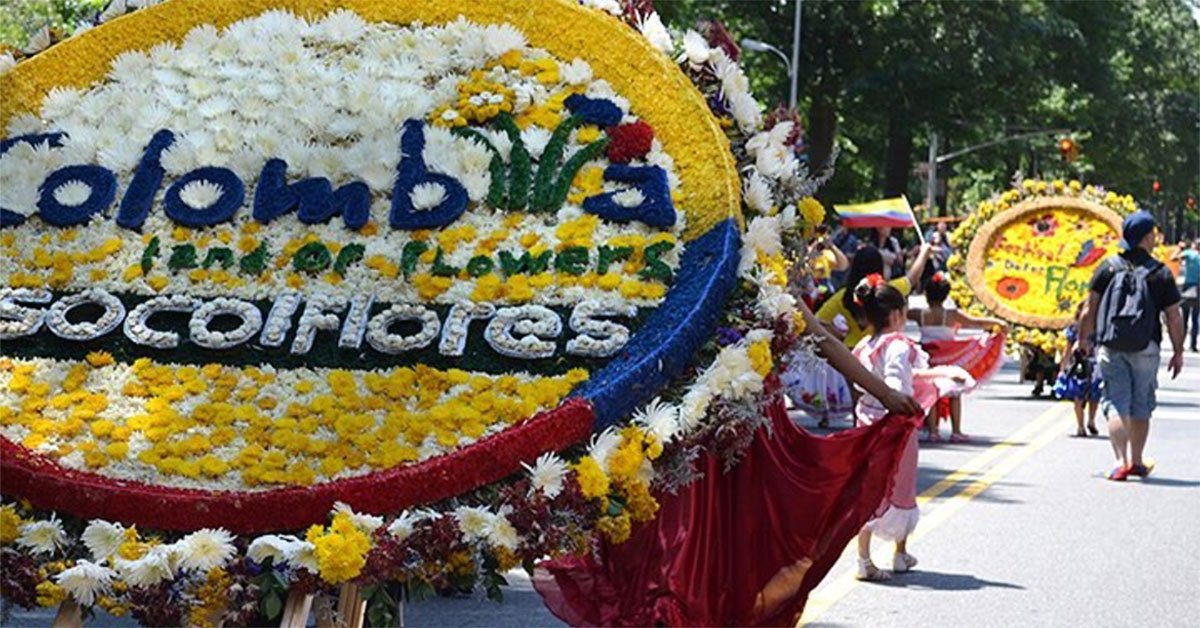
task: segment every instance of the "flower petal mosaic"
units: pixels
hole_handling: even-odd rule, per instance
[[[50,606],[68,599],[154,625],[236,625],[278,616],[278,596],[399,580],[409,587],[481,586],[491,593],[500,572],[541,557],[588,551],[594,533],[619,541],[658,511],[653,491],[686,482],[696,449],[716,447],[732,464],[757,429],[778,361],[804,328],[787,286],[785,247],[824,215],[812,194],[830,173],[812,177],[797,158],[801,134],[792,120],[767,123],[723,31],[670,33],[656,13],[601,0],[473,3],[293,0],[113,2],[92,26],[38,52],[0,62],[0,461],[4,475],[0,541],[6,567],[0,593],[19,604]]]
[[[955,254],[947,261],[953,277],[951,295],[959,306],[974,315],[992,315],[1005,319],[1017,327],[1009,339],[1016,344],[1029,344],[1050,354],[1066,342],[1057,332],[1071,323],[1078,305],[1086,298],[1092,274],[1103,259],[1118,252],[1121,217],[1137,209],[1130,198],[1077,182],[1024,180],[1016,187],[982,203],[953,233],[950,240],[963,254]]]

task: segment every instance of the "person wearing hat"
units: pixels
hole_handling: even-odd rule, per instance
[[[1127,216],[1122,225],[1122,252],[1103,261],[1094,273],[1078,336],[1085,350],[1090,352],[1093,341],[1098,344],[1097,355],[1102,382],[1101,407],[1108,420],[1109,437],[1119,464],[1108,476],[1110,480],[1125,481],[1129,476],[1144,477],[1152,470],[1142,458],[1149,431],[1149,420],[1154,409],[1162,336],[1162,319],[1165,318],[1174,353],[1168,365],[1174,379],[1183,368],[1183,326],[1180,306],[1181,296],[1169,269],[1152,257],[1156,227],[1154,218],[1149,212],[1139,211]]]

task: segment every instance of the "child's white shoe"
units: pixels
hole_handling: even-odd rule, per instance
[[[878,568],[870,558],[859,558],[857,566],[856,578],[861,581],[878,582],[886,581],[890,579],[890,574]]]
[[[895,553],[893,561],[893,571],[896,573],[904,573],[912,570],[912,568],[916,566],[918,562],[916,558],[905,551],[904,553]]]

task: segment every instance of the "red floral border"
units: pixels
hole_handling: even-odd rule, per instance
[[[93,473],[68,469],[0,436],[0,492],[29,500],[35,507],[67,513],[84,519],[99,518],[163,530],[193,530],[205,527],[222,527],[238,534],[296,529],[325,521],[334,503],[341,500],[360,512],[393,513],[414,505],[430,503],[462,493],[512,474],[522,461],[531,461],[543,452],[560,450],[585,439],[591,432],[594,414],[590,402],[574,397],[553,410],[539,413],[520,425],[474,443],[452,453],[415,464],[308,487],[290,487],[257,492],[181,489],[113,479]]]

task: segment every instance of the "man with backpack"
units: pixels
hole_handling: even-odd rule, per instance
[[[1078,335],[1086,350],[1090,348],[1094,328],[1102,383],[1102,407],[1108,422],[1110,440],[1120,465],[1109,474],[1109,480],[1124,481],[1130,476],[1145,477],[1151,471],[1142,458],[1154,406],[1164,314],[1174,353],[1168,365],[1174,379],[1183,368],[1183,326],[1179,303],[1181,297],[1170,270],[1151,256],[1155,241],[1155,219],[1149,212],[1138,211],[1124,219],[1122,230],[1124,252],[1103,261],[1095,272]]]

